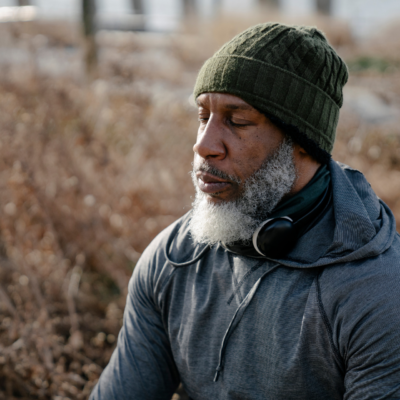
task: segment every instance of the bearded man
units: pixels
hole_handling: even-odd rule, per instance
[[[130,282],[123,327],[114,353],[91,396],[91,400],[158,399],[169,400],[180,382],[192,400],[271,399],[275,400],[368,399],[400,399],[400,247],[394,218],[390,210],[375,194],[361,173],[330,160],[342,98],[342,89],[348,78],[346,66],[317,29],[268,23],[250,28],[222,47],[200,70],[194,92],[198,106],[200,125],[194,151],[193,179],[197,192],[193,210],[161,233],[143,253]]]

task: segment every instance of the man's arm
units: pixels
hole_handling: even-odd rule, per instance
[[[323,282],[322,300],[329,319],[332,325],[332,339],[343,360],[345,369],[344,383],[345,387],[344,400],[365,400],[400,399],[400,254],[398,254],[398,240],[393,249],[389,249],[382,255],[369,259],[362,260],[353,264],[349,267],[341,266],[331,268],[324,273],[322,278]]]
[[[172,355],[168,338],[161,320],[160,310],[156,302],[156,297],[154,293],[154,270],[149,262],[144,261],[149,259],[147,250],[138,263],[130,280],[127,301],[124,314],[123,326],[119,334],[117,346],[108,365],[102,374],[98,383],[90,396],[90,400],[170,400],[179,383],[179,376]]]
[[[383,286],[377,285],[374,292],[373,288],[355,310],[353,318],[357,320],[348,334],[348,347],[346,357],[347,369],[345,377],[345,400],[359,400],[400,399],[400,283],[397,278]],[[374,301],[377,297],[379,301]]]

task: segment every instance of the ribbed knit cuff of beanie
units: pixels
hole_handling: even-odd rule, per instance
[[[310,155],[321,164],[328,164],[331,158],[331,154],[320,147],[314,140],[310,139],[307,135],[302,132],[295,126],[287,124],[275,116],[269,114],[264,112],[260,111],[285,133],[286,135],[290,136],[293,141],[297,143]]]
[[[327,163],[332,152],[339,115],[339,110],[343,102],[342,89],[348,78],[346,65],[329,44],[323,34],[313,27],[283,25],[278,23],[265,23],[250,28],[235,37],[227,43],[203,65],[198,75],[194,90],[195,99],[202,93],[211,92],[229,93],[238,96],[264,114],[310,154],[321,163]]]

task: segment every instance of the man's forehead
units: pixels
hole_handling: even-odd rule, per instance
[[[231,94],[225,93],[204,93],[197,97],[196,102],[198,107],[208,108],[213,105],[216,105],[223,108],[233,110],[241,110],[256,111],[256,109],[239,97]]]

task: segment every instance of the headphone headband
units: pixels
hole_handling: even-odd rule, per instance
[[[293,221],[289,216],[275,218],[271,218],[261,223],[254,233],[252,240],[254,248],[259,255],[275,258],[287,253],[291,250],[298,239],[301,235],[311,228],[318,219],[326,210],[331,200],[332,194],[329,185],[325,191],[322,197],[314,207],[297,221]]]

